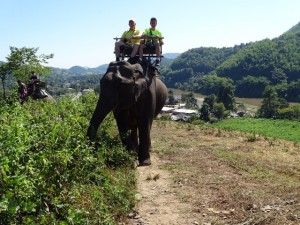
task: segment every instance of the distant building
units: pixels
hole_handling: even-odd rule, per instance
[[[182,114],[191,115],[196,114],[199,112],[196,110],[188,109],[180,108],[178,109],[173,110],[173,114]]]
[[[179,109],[185,109],[186,107],[186,103],[179,103]]]
[[[162,108],[161,113],[168,114],[172,115],[171,116],[171,119],[175,121],[189,121],[189,120],[192,115],[196,115],[198,114],[198,110],[187,109],[185,108],[186,104],[178,104],[180,105],[175,105],[165,106]]]
[[[163,113],[171,113],[176,109],[174,107],[170,107],[164,106],[161,111]]]
[[[90,89],[84,89],[80,92],[82,92],[82,95],[84,95],[91,92],[94,92],[94,90],[89,88]]]

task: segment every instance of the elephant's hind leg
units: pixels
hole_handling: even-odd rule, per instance
[[[138,153],[138,137],[137,128],[133,128],[131,131],[131,139],[133,147],[133,149],[137,155]]]

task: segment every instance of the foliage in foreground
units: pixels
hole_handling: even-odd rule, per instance
[[[228,130],[234,130],[256,134],[268,137],[276,138],[295,142],[300,144],[300,130],[299,128],[300,122],[297,121],[285,120],[266,119],[260,118],[249,118],[245,117],[243,118],[234,118],[223,120],[217,123],[212,124],[211,126]]]
[[[132,168],[133,162],[133,157],[125,151],[118,140],[111,135],[111,126],[114,121],[111,117],[105,120],[99,131],[98,141],[94,144],[87,141],[85,135],[89,120],[94,109],[97,99],[95,95],[84,96],[75,103],[68,99],[62,99],[56,102],[48,103],[35,101],[26,103],[22,106],[16,103],[10,106],[2,104],[0,108],[0,118],[1,122],[0,139],[0,224],[113,224],[132,208],[134,203],[135,176]]]

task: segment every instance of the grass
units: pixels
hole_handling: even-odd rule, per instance
[[[297,143],[300,143],[300,122],[287,120],[262,119],[260,118],[233,118],[231,119],[222,120],[222,121],[218,123],[212,124],[211,127],[219,128],[227,130],[234,130],[239,131],[246,132],[250,134],[256,134],[268,137],[290,141]]]
[[[147,181],[154,180],[155,181],[159,179],[160,178],[160,174],[156,174],[152,175],[150,172],[148,175],[147,173],[147,178],[146,179]]]
[[[235,209],[233,213],[225,217],[214,215],[221,224],[240,224],[255,217],[264,219],[266,214],[259,209],[265,206],[281,205],[278,211],[273,211],[269,221],[263,224],[293,224],[286,220],[291,213],[298,215],[298,208],[296,204],[286,205],[284,201],[299,199],[299,176],[300,172],[299,159],[300,149],[295,142],[281,140],[285,137],[284,133],[296,126],[297,122],[241,118],[243,119],[231,119],[210,126],[198,125],[191,129],[190,125],[184,124],[179,125],[175,122],[165,122],[165,128],[161,129],[162,125],[154,126],[154,135],[156,139],[153,147],[167,163],[164,168],[172,173],[175,184],[179,181],[184,182],[184,192],[186,196],[193,196],[189,201],[195,208],[200,207],[201,211],[209,216],[211,212],[206,212],[206,207],[221,210]],[[246,210],[249,205],[258,205],[258,210],[254,211]],[[297,140],[297,129],[295,129],[293,140]],[[181,186],[179,188],[178,197],[181,198]],[[277,136],[272,135],[272,130],[276,130]],[[200,214],[198,221],[203,220]]]

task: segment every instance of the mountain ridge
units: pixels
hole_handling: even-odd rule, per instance
[[[70,69],[51,67],[51,68],[55,70],[59,70],[66,71],[70,73],[79,75],[86,74],[105,73],[109,64],[103,64],[93,68],[89,67],[85,67],[76,65],[69,68]],[[182,53],[166,53],[162,55],[164,56],[163,60],[166,64],[170,64],[170,61],[172,61]],[[162,62],[162,66],[164,63]]]

